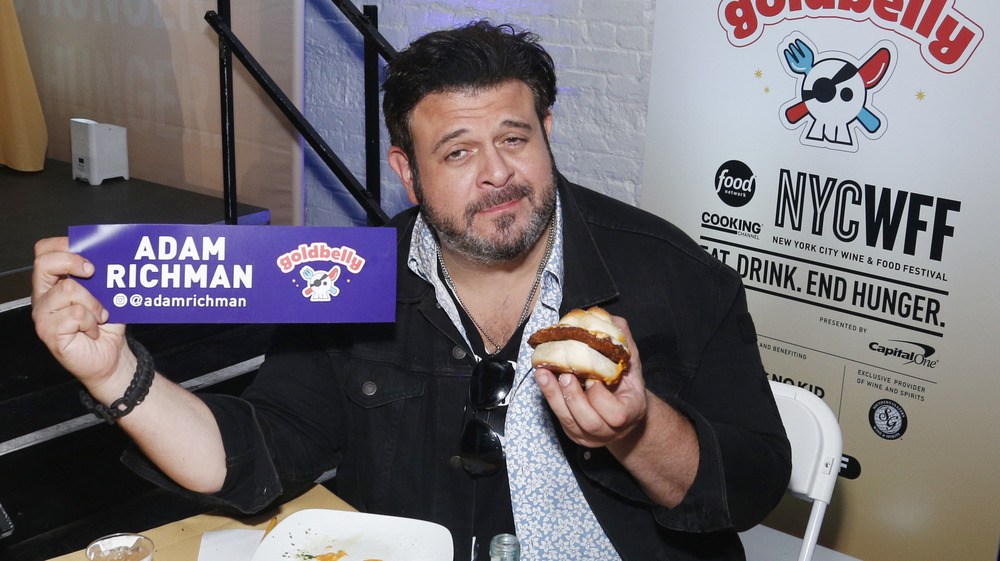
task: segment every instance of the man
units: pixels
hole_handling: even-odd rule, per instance
[[[420,518],[444,524],[453,533],[457,559],[486,558],[486,543],[496,533],[517,532],[525,559],[743,559],[736,531],[756,525],[782,497],[790,470],[790,451],[762,368],[740,278],[668,223],[624,204],[569,183],[556,172],[548,143],[556,90],[553,62],[533,34],[481,22],[421,37],[391,63],[385,85],[384,112],[392,143],[387,158],[416,206],[391,221],[400,234],[396,323],[389,325],[287,326],[279,330],[253,385],[241,397],[193,396],[157,374],[145,399],[118,422],[159,470],[133,458],[128,463],[145,476],[169,486],[162,474],[203,499],[251,513],[336,467],[336,493],[360,510]],[[39,241],[34,275],[33,312],[39,336],[100,404],[121,398],[134,375],[141,381],[144,365],[125,343],[123,326],[106,324],[107,313],[70,275],[88,277],[94,268],[59,239]],[[633,352],[630,369],[616,386],[581,386],[574,377],[531,368],[527,337],[573,307],[605,306],[625,332]]]

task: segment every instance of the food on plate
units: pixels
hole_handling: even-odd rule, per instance
[[[333,553],[328,553],[314,556],[315,561],[336,561],[347,555],[342,549],[338,551]]]
[[[627,345],[624,333],[612,323],[611,316],[607,311],[599,307],[592,307],[586,310],[576,308],[563,316],[556,325],[541,329],[530,336],[528,343],[534,348],[532,363],[535,368],[547,368],[557,374],[571,373],[583,381],[590,379],[598,380],[609,386],[617,383],[621,375],[628,370],[631,353]]]
[[[326,553],[317,555],[301,554],[301,559],[308,559],[314,561],[337,561],[349,555],[341,549],[336,552]],[[367,559],[366,561],[382,561],[377,559]]]

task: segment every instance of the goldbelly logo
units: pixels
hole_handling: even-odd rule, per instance
[[[317,270],[306,264],[298,271],[305,284],[301,291],[302,296],[313,302],[329,302],[340,294],[340,288],[335,285],[341,274],[341,265],[345,266],[351,273],[359,273],[367,262],[354,248],[346,246],[332,247],[324,242],[314,242],[307,244],[300,244],[296,249],[284,253],[276,259],[276,264],[283,273],[291,273],[297,265],[308,262],[320,262],[337,263],[328,270],[323,269]]]
[[[804,145],[854,152],[858,149],[855,130],[873,140],[881,137],[885,130],[885,118],[874,106],[874,95],[888,80],[896,63],[895,46],[886,41],[879,42],[861,60],[839,52],[821,52],[802,34],[795,32],[786,38],[779,47],[788,74],[797,80],[798,96],[785,103],[780,112],[782,124],[790,130],[803,127],[800,142]]]
[[[900,35],[917,43],[922,57],[933,68],[943,73],[952,73],[961,69],[968,61],[985,36],[983,29],[956,9],[954,0],[724,0],[719,4],[718,18],[731,44],[737,47],[750,45],[760,38],[765,27],[789,20],[828,18],[867,22]]]

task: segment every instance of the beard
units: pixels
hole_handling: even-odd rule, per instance
[[[468,205],[462,215],[461,220],[441,214],[434,208],[424,203],[418,172],[414,170],[414,189],[421,203],[419,212],[435,232],[440,243],[470,260],[482,264],[489,264],[510,261],[524,254],[540,239],[551,219],[555,209],[556,189],[556,175],[554,165],[553,171],[546,185],[539,191],[529,184],[519,183],[489,191],[484,196]],[[531,210],[526,223],[519,225],[514,213],[505,213],[492,219],[493,235],[482,235],[474,230],[473,223],[477,214],[481,211],[525,197],[531,204]]]

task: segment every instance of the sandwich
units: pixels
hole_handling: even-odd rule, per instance
[[[534,367],[547,369],[557,374],[568,373],[575,375],[583,382],[589,379],[598,380],[609,386],[615,384],[621,375],[628,370],[631,355],[623,332],[612,323],[610,314],[602,308],[593,307],[586,310],[576,309],[566,314],[556,325],[541,329],[531,335],[528,341],[533,348],[532,363]]]

